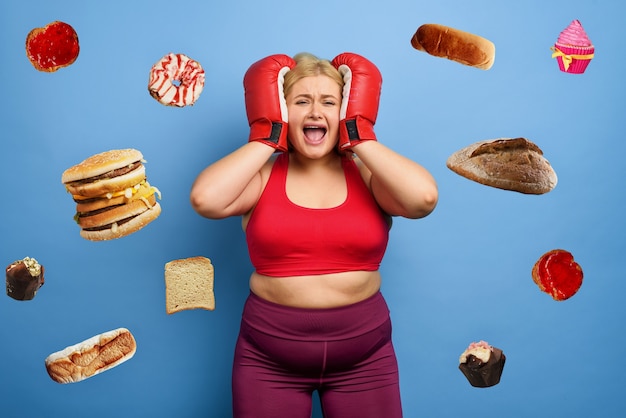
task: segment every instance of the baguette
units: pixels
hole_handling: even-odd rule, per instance
[[[132,358],[136,351],[136,342],[129,330],[125,328],[119,328],[98,335],[49,355],[45,360],[46,369],[49,375],[55,382],[63,384],[79,382],[116,366]]]
[[[456,173],[466,178],[484,185],[507,190],[515,191],[526,194],[543,194],[552,190],[557,185],[557,175],[539,147],[525,138],[504,138],[494,140],[480,141],[453,153],[446,162],[447,167]]]
[[[445,58],[465,65],[485,70],[490,69],[495,61],[495,45],[490,41],[480,36],[454,28],[438,24],[424,24],[418,28],[411,40],[411,45],[416,49],[420,51],[425,52],[436,57]]]

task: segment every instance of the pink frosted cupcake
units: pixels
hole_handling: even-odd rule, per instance
[[[560,70],[567,73],[578,74],[583,74],[594,55],[594,47],[583,28],[581,24],[578,20],[573,20],[560,34],[555,45],[551,48],[553,52],[552,57],[557,59]]]

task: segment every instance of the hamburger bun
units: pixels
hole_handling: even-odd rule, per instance
[[[131,217],[113,223],[91,228],[81,228],[80,235],[84,238],[91,241],[102,241],[120,238],[131,234],[138,231],[157,218],[161,212],[161,206],[157,203],[151,208],[143,211]]]
[[[146,176],[142,153],[134,149],[124,149],[120,150],[113,150],[94,155],[66,170],[62,175],[62,182],[71,194],[86,197],[97,197],[134,186],[144,180]]]
[[[157,203],[154,194],[142,200],[134,200],[123,204],[111,206],[88,212],[77,212],[77,222],[80,227],[86,229],[99,227],[121,221],[121,220],[138,215],[150,209]]]
[[[132,163],[127,166],[112,171],[109,173],[120,173],[128,170],[128,172],[121,174],[108,174],[66,184],[67,190],[74,195],[80,195],[84,197],[99,197],[114,192],[130,188],[138,184],[142,181],[146,179],[145,167],[140,163]],[[112,177],[105,177],[110,175]]]
[[[62,181],[64,184],[108,173],[108,172],[135,162],[144,160],[141,152],[135,149],[120,149],[118,150],[111,150],[94,155],[86,159],[80,163],[73,166],[64,171],[62,175]]]

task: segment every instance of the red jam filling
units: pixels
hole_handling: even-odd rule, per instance
[[[28,49],[29,56],[33,58],[43,68],[49,68],[71,64],[77,58],[79,51],[78,37],[75,31],[70,25],[63,22],[54,22],[46,27],[40,32],[29,42]]]
[[[544,255],[538,266],[538,274],[541,285],[547,293],[551,294],[554,299],[559,300],[564,300],[569,298],[575,294],[582,285],[583,275],[582,269],[574,260],[572,254],[564,250],[556,250]]]

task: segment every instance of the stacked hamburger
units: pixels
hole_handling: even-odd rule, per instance
[[[94,155],[64,171],[62,175],[62,182],[76,203],[76,214],[74,218],[81,228],[80,235],[87,240],[96,241],[115,239],[128,235],[141,229],[160,215],[162,209],[156,199],[161,197],[159,190],[148,183],[142,153],[134,148],[109,151]]]

